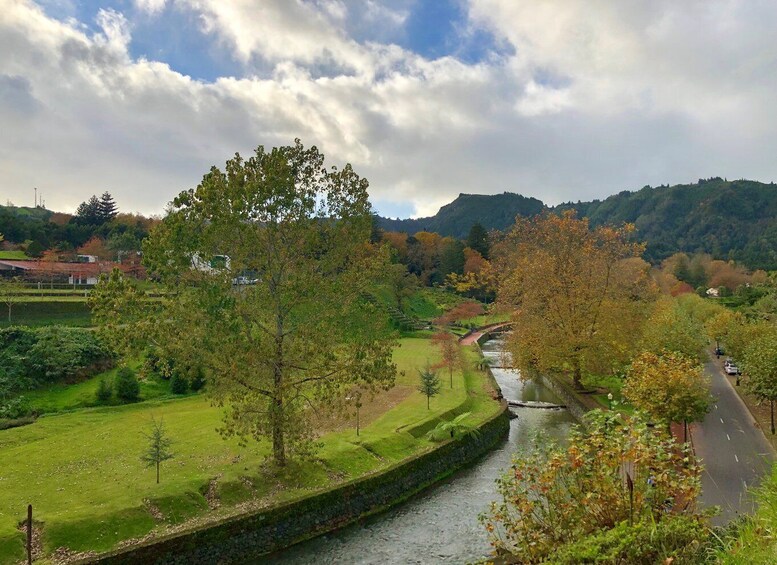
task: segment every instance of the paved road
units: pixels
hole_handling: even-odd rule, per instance
[[[702,501],[706,506],[717,505],[721,507],[721,514],[713,521],[720,526],[740,514],[750,512],[752,508],[752,502],[747,494],[747,488],[756,484],[769,469],[776,455],[760,429],[754,425],[753,418],[722,371],[721,362],[712,357],[704,367],[711,380],[711,390],[716,401],[702,423],[693,426],[693,440],[696,453],[703,461],[705,469],[702,479]]]

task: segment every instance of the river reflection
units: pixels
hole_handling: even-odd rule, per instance
[[[511,421],[509,438],[473,466],[457,473],[445,481],[395,508],[335,532],[318,537],[283,551],[261,561],[276,564],[356,564],[463,563],[476,560],[486,555],[489,550],[485,531],[477,518],[495,498],[495,481],[509,465],[513,454],[528,445],[536,430],[544,430],[549,436],[559,439],[565,438],[574,419],[564,410],[548,410],[517,407],[513,411],[519,416]],[[493,373],[507,399],[560,402],[551,392],[536,383],[521,383],[515,370],[494,368]],[[483,345],[484,355],[501,358],[502,341],[494,339]]]

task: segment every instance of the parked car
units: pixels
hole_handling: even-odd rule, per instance
[[[736,375],[740,374],[740,372],[737,366],[733,363],[727,363],[724,367],[725,372],[729,375]]]

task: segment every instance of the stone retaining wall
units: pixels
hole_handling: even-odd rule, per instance
[[[400,502],[455,471],[474,462],[504,439],[509,429],[506,404],[503,400],[500,412],[481,426],[479,436],[470,435],[441,445],[435,449],[418,455],[379,473],[366,476],[332,488],[319,494],[269,509],[227,519],[200,529],[175,535],[100,556],[95,562],[109,564],[156,563],[193,565],[219,563],[246,562],[311,537],[336,529],[367,515],[378,512]]]
[[[569,412],[578,422],[582,423],[584,416],[589,410],[581,400],[576,392],[564,383],[554,377],[540,374],[535,372],[531,378],[540,383],[559,397]]]

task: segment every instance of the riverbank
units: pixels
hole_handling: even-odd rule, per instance
[[[398,366],[404,373],[387,399],[393,403],[376,414],[367,402],[362,408],[362,430],[358,436],[352,422],[344,422],[322,437],[323,445],[315,460],[296,462],[278,476],[262,466],[267,448],[259,443],[240,448],[236,441],[223,441],[217,432],[222,412],[202,397],[78,411],[42,418],[28,428],[3,431],[0,440],[0,563],[12,563],[24,557],[23,535],[17,528],[28,501],[34,505],[38,558],[57,555],[57,562],[94,559],[96,554],[165,537],[298,500],[361,477],[379,473],[437,446],[423,436],[438,423],[469,411],[468,424],[484,423],[501,410],[484,374],[473,369],[478,354],[468,350],[468,369],[454,373],[454,388],[445,386],[428,411],[425,398],[415,390],[418,366],[437,360],[437,351],[427,339],[406,338],[397,353]],[[162,483],[155,486],[151,472],[144,471],[138,458],[143,446],[142,430],[151,414],[163,419],[174,444],[176,458],[162,467]]]

